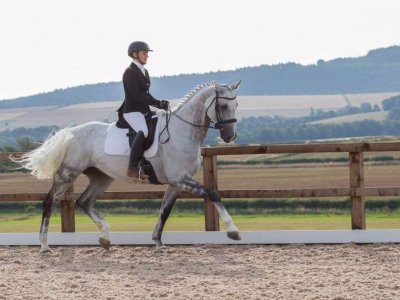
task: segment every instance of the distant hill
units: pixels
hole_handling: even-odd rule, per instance
[[[223,83],[232,83],[240,79],[243,81],[240,90],[240,95],[307,95],[330,94],[371,93],[396,92],[400,90],[400,46],[391,46],[391,47],[372,50],[365,56],[353,58],[339,58],[328,61],[319,60],[315,65],[302,65],[294,63],[289,63],[274,65],[263,65],[256,67],[247,67],[229,71],[212,72],[201,74],[185,74],[173,76],[154,77],[152,81],[152,93],[155,97],[169,99],[181,98],[198,84],[214,80]],[[11,108],[35,106],[62,106],[81,103],[109,101],[121,101],[123,97],[123,90],[121,82],[109,82],[96,84],[84,85],[31,96],[0,101],[0,108]]]
[[[348,105],[358,107],[363,103],[369,103],[371,107],[375,106],[382,107],[382,101],[399,95],[400,92],[393,93],[354,94],[336,95],[300,95],[284,96],[280,95],[276,96],[238,96],[238,102],[239,104],[236,117],[240,120],[250,117],[274,116],[278,116],[286,118],[295,118],[307,116],[314,110],[316,114],[320,111],[337,111],[344,108]],[[105,102],[81,103],[61,106],[60,105],[37,106],[14,108],[8,108],[0,109],[0,131],[13,130],[20,128],[35,128],[43,126],[54,126],[63,127],[80,124],[91,121],[99,121],[112,122],[116,120],[117,116],[116,111],[122,101],[103,101]],[[172,100],[170,105],[174,107],[179,100]],[[355,118],[354,114],[346,118]],[[363,114],[368,118],[369,114]],[[324,118],[331,118],[331,116],[327,116]]]

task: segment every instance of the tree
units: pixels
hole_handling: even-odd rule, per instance
[[[28,137],[22,137],[17,139],[17,144],[19,151],[24,152],[26,152],[34,149],[37,148],[38,144],[38,143],[32,140]]]
[[[388,115],[387,114],[387,119],[393,121],[400,121],[400,107],[397,107],[390,109]]]
[[[370,112],[374,109],[372,109],[372,105],[371,104],[367,102],[362,102],[360,106],[361,112],[366,113],[366,112]]]
[[[400,95],[392,97],[386,99],[382,101],[382,106],[385,111],[391,110],[392,108],[399,107],[400,105]]]
[[[373,110],[374,112],[381,111],[381,109],[376,103],[373,108]]]

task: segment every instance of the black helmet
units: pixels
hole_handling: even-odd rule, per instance
[[[154,50],[150,50],[150,48],[146,42],[140,41],[135,41],[130,44],[128,48],[128,56],[130,56],[131,57],[133,52],[144,51],[152,51]]]

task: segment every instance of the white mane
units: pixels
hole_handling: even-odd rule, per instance
[[[199,85],[194,89],[192,90],[182,98],[180,102],[171,110],[174,112],[176,112],[180,108],[196,94],[197,94],[197,92],[206,87],[208,87],[214,85],[215,85],[215,81],[211,81],[213,82],[204,83],[200,85]]]

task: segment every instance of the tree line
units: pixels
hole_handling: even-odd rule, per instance
[[[263,213],[271,214],[285,213],[283,214],[309,213],[344,212],[349,213],[351,210],[351,203],[350,199],[340,200],[335,199],[328,201],[325,199],[312,198],[314,199],[256,199],[252,200],[224,199],[224,206],[230,211],[235,211],[235,213],[248,214]],[[159,209],[161,203],[157,200],[147,199],[145,200],[136,200],[132,201],[128,200],[98,201],[95,206],[104,213],[113,214],[141,214],[156,213]],[[38,202],[32,202],[30,203],[14,201],[16,202],[0,202],[0,211],[3,213],[11,213],[38,214],[42,212],[42,203]],[[384,212],[386,213],[399,211],[400,207],[400,199],[369,199],[365,204],[365,209],[369,212]],[[195,212],[202,213],[204,210],[204,205],[201,201],[195,200],[183,200],[177,201],[174,207],[174,212],[182,212],[191,213]],[[78,206],[76,212],[82,214],[84,213]],[[61,208],[58,206],[54,209],[58,212]]]

